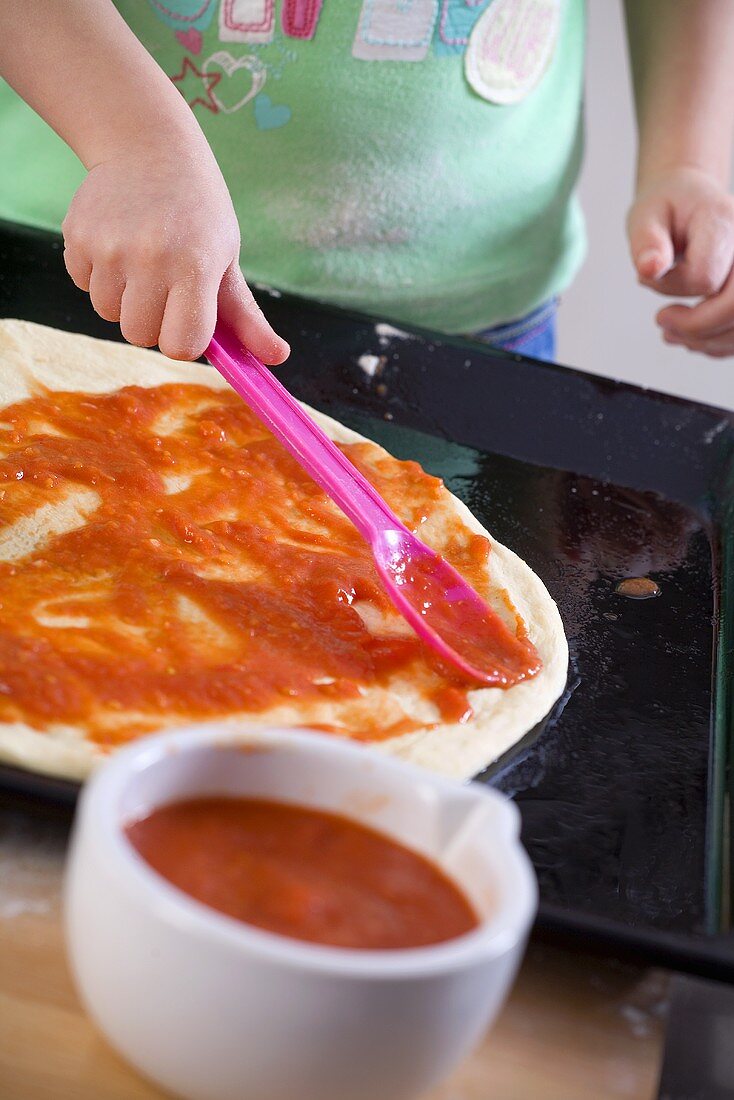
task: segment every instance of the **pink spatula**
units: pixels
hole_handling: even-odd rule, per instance
[[[429,548],[398,519],[378,493],[276,378],[220,321],[205,356],[314,480],[326,491],[370,545],[378,572],[393,603],[417,634],[466,678],[486,685],[509,686],[536,674],[541,664],[533,644],[524,636],[516,636],[449,563]]]

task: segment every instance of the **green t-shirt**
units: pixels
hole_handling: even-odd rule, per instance
[[[449,332],[468,332],[519,317],[569,284],[584,254],[584,227],[573,194],[580,162],[584,31],[584,0],[253,0],[116,0],[122,15],[192,106],[228,182],[243,234],[242,266],[248,278],[348,307]],[[0,97],[0,216],[57,230],[84,171],[68,147],[3,84]]]

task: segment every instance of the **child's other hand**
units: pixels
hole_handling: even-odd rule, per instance
[[[95,309],[105,320],[119,322],[123,336],[132,344],[149,347],[157,344],[166,356],[189,361],[198,358],[209,344],[218,311],[252,352],[271,365],[283,362],[289,354],[288,344],[275,333],[255,302],[239,268],[239,227],[226,186],[210,150],[200,147],[187,154],[179,148],[165,150],[143,147],[124,151],[94,167],[76,193],[63,224],[66,269],[77,286],[89,293]]]
[[[656,318],[665,341],[716,357],[734,356],[734,199],[714,177],[694,168],[680,168],[661,174],[641,189],[628,215],[627,226],[632,257],[641,283],[665,295],[703,299],[695,305],[674,304],[661,309]]]

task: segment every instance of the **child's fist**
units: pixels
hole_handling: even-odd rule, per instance
[[[157,346],[172,359],[196,360],[210,343],[218,311],[252,352],[269,364],[283,363],[289,352],[288,345],[272,329],[255,302],[239,268],[239,228],[226,185],[209,150],[200,147],[189,154],[180,149],[128,149],[93,167],[74,197],[63,224],[66,269],[77,286],[89,293],[96,312],[108,321],[119,321],[124,339],[139,346]]]
[[[656,317],[665,341],[718,357],[734,355],[734,198],[712,177],[697,169],[681,168],[661,174],[640,191],[628,215],[627,226],[632,258],[641,283],[665,295],[702,298],[696,305],[673,304],[662,309]]]

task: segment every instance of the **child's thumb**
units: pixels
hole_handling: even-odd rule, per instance
[[[675,258],[675,252],[669,227],[665,223],[658,212],[651,209],[637,209],[633,207],[628,220],[628,234],[632,258],[639,277],[642,281],[652,281],[660,279],[672,269]]]

